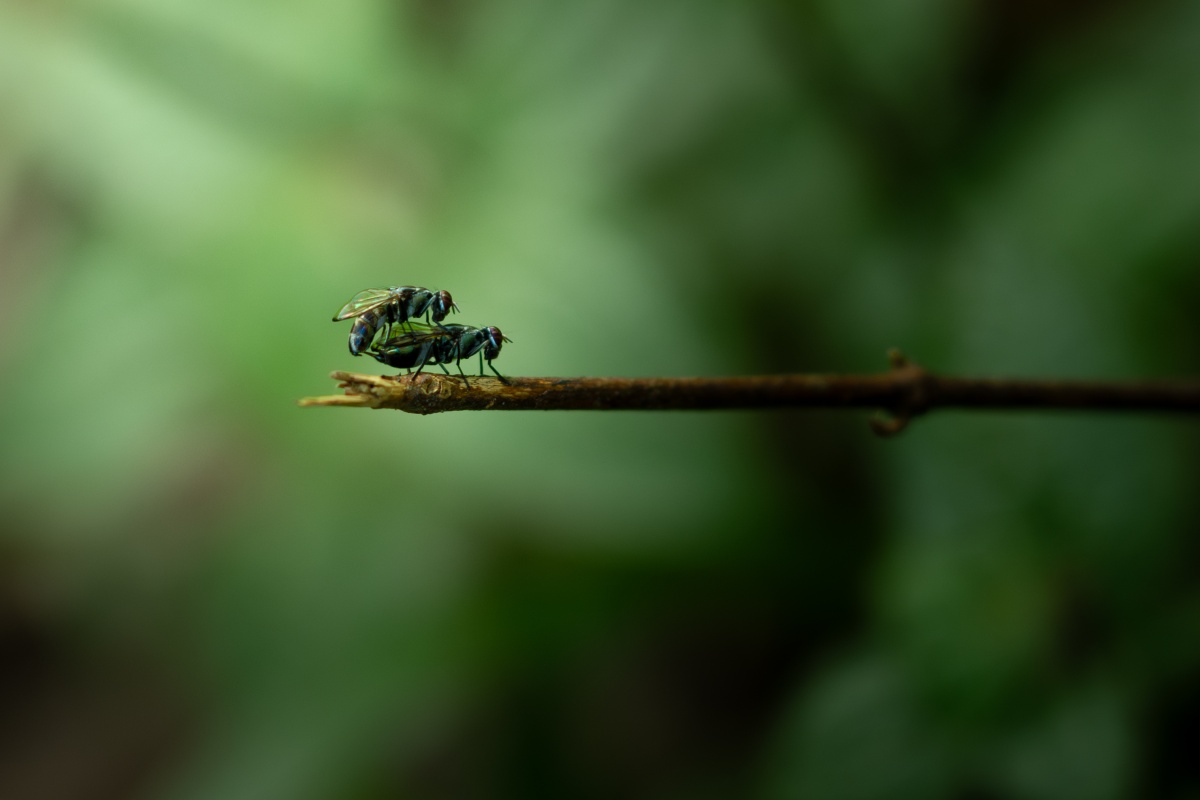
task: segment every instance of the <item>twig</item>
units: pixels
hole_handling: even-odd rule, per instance
[[[428,373],[390,377],[343,372],[331,373],[347,394],[301,399],[300,406],[347,406],[396,409],[421,414],[460,410],[667,410],[866,407],[886,410],[889,415],[871,418],[872,430],[884,437],[901,432],[911,419],[933,408],[1020,409],[1072,409],[1105,411],[1200,412],[1200,381],[1127,382],[989,379],[946,377],[932,374],[894,350],[889,352],[890,372],[867,375],[798,375],[722,378],[511,378],[507,384],[495,378],[471,377],[469,387],[461,378]]]

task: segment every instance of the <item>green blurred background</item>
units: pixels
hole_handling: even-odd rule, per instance
[[[296,397],[330,392],[329,370],[388,371],[346,353],[347,324],[329,324],[334,311],[363,287],[412,284],[453,291],[465,323],[500,326],[512,339],[496,366],[507,375],[694,375],[880,371],[889,345],[942,372],[1127,378],[1195,373],[1200,365],[1200,3],[889,0],[324,1],[0,1],[0,798],[761,798],[1200,798],[1200,560],[1197,426],[1182,419],[935,413],[892,442],[872,438],[860,413],[409,414],[296,408]]]

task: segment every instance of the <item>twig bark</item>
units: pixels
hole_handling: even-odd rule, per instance
[[[395,409],[421,414],[460,410],[666,410],[869,407],[889,412],[871,419],[872,430],[884,437],[901,432],[911,419],[935,408],[1018,409],[1063,409],[1156,412],[1200,412],[1200,381],[1128,382],[957,378],[932,374],[894,350],[889,353],[891,368],[887,373],[864,375],[798,375],[722,378],[511,378],[507,384],[495,378],[471,377],[469,387],[461,378],[428,373],[390,377],[343,372],[331,373],[346,394],[300,399],[301,406],[346,406]]]

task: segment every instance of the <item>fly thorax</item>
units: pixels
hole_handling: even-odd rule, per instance
[[[459,347],[458,357],[464,359],[469,357],[477,353],[482,348],[486,341],[486,336],[483,331],[475,330],[461,337]]]
[[[412,289],[409,297],[407,301],[408,318],[418,318],[424,316],[428,310],[434,298],[433,293],[425,289]]]
[[[386,306],[387,320],[391,323],[402,323],[407,319],[406,312],[411,300],[411,288],[407,287],[392,287],[392,297]]]

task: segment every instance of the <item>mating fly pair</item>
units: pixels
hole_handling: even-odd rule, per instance
[[[370,289],[359,292],[333,318],[334,322],[355,318],[349,337],[349,348],[352,355],[367,353],[383,364],[396,368],[417,369],[418,375],[426,364],[437,364],[449,375],[444,365],[454,361],[465,383],[470,384],[459,363],[477,353],[480,357],[480,373],[482,377],[484,360],[503,383],[508,381],[490,364],[499,354],[503,343],[510,341],[495,327],[478,328],[465,325],[441,324],[449,312],[458,310],[447,290],[435,292],[419,287],[405,286]],[[423,316],[426,324],[413,322]]]

